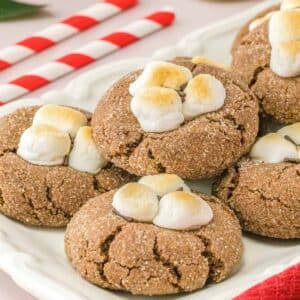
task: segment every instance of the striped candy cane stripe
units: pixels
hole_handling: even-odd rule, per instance
[[[0,51],[0,71],[1,71],[11,66],[21,60],[34,54],[42,51],[52,46],[69,37],[96,25],[104,20],[125,10],[137,4],[139,0],[104,0],[103,2],[96,4],[69,17],[57,24],[51,26],[19,42]]]
[[[100,58],[129,45],[154,32],[159,30],[171,24],[175,20],[175,15],[171,10],[165,9],[154,13],[130,24],[127,26],[117,31],[107,35],[80,48],[41,67],[8,83],[9,84],[0,85],[0,100],[2,104],[35,90],[65,75],[89,64]]]

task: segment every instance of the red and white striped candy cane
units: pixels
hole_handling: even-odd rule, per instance
[[[0,104],[3,104],[9,101],[26,94],[52,82],[58,78],[76,70],[104,56],[139,40],[144,37],[173,23],[175,16],[174,12],[169,9],[163,9],[153,13],[118,30],[86,45],[70,53],[36,69],[29,73],[0,86]]]
[[[137,4],[139,0],[104,0],[104,1],[89,7],[63,20],[57,24],[52,25],[37,33],[16,43],[16,44],[0,50],[0,71],[1,71],[26,58],[38,52],[40,52],[50,47],[71,36],[79,33],[95,25],[112,16],[122,12],[127,9]]]

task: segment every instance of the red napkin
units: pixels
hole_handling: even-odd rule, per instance
[[[282,272],[269,278],[247,290],[238,296],[233,299],[236,300],[300,300],[300,262]]]

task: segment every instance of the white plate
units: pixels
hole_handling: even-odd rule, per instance
[[[0,215],[0,268],[9,274],[15,281],[19,285],[33,295],[41,299],[51,300],[114,299],[142,299],[146,297],[134,297],[124,293],[116,293],[104,290],[90,284],[84,280],[73,270],[64,253],[63,236],[63,230],[55,230],[32,228],[13,221]],[[21,106],[51,102],[61,103],[81,107],[89,110],[93,110],[98,100],[110,84],[126,73],[141,66],[151,59],[168,59],[178,55],[204,55],[228,64],[230,59],[229,50],[234,36],[242,24],[262,9],[278,2],[277,0],[269,0],[247,12],[208,27],[193,32],[173,47],[158,50],[151,58],[142,58],[123,61],[107,65],[85,73],[74,80],[62,91],[51,91],[42,96],[42,99],[30,99],[15,102],[0,108],[0,115],[4,115]],[[180,295],[182,299],[229,299],[262,280],[300,261],[300,246],[298,241],[280,241],[247,235],[244,237],[245,249],[241,270],[225,281],[219,284],[211,284],[199,291],[189,294]],[[192,186],[209,192],[210,186],[208,182],[191,182]],[[167,299],[179,298],[171,296]]]

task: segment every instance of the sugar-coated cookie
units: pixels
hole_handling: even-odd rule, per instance
[[[292,123],[300,121],[300,8],[299,1],[282,1],[281,6],[274,6],[263,12],[246,24],[241,30],[233,44],[232,52],[233,60],[232,66],[234,71],[239,72],[260,101],[263,116],[267,118],[271,118],[275,121],[284,124]]]
[[[241,223],[242,228],[246,231],[265,236],[285,239],[300,238],[300,166],[299,162],[300,128],[300,122],[283,127],[277,133],[270,133],[258,139],[248,156],[244,158],[235,166],[226,171],[219,181],[215,184],[214,191],[215,195],[221,199],[235,212]]]
[[[187,187],[182,185],[182,181],[177,175],[159,174],[135,183],[128,183],[118,190],[108,192],[90,200],[77,212],[68,225],[65,236],[65,247],[66,253],[75,269],[86,279],[92,283],[104,288],[129,292],[133,294],[148,295],[162,295],[193,291],[204,286],[208,280],[219,282],[225,279],[238,268],[243,250],[241,234],[237,219],[231,210],[214,197],[189,191]]]
[[[214,176],[236,161],[247,152],[254,141],[258,130],[258,104],[255,96],[241,80],[235,74],[231,73],[221,65],[200,57],[192,58],[182,57],[170,62],[155,61],[146,65],[144,69],[130,73],[114,84],[99,103],[92,118],[92,125],[95,142],[106,158],[111,161],[117,166],[139,176],[155,174],[163,172],[174,173],[184,178],[194,179]]]
[[[129,174],[106,161],[97,150],[92,140],[91,129],[88,125],[91,117],[89,113],[57,105],[46,105],[40,108],[36,107],[21,108],[0,119],[0,212],[12,218],[27,224],[54,227],[65,226],[72,216],[89,198],[118,187],[132,178]]]

